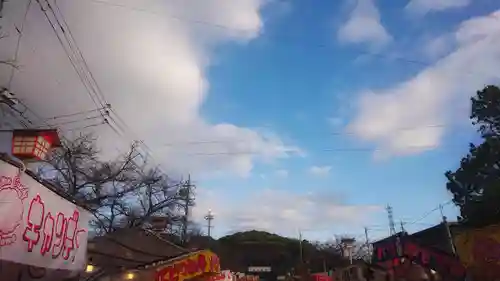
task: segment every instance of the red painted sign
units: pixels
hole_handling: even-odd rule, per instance
[[[318,274],[312,274],[311,276],[313,281],[333,281],[333,278],[325,273],[320,273]]]
[[[2,260],[44,268],[71,270],[82,270],[86,262],[87,227],[90,217],[89,213],[56,194],[11,164],[0,161],[0,214],[4,214],[0,218],[0,259]]]
[[[65,260],[69,260],[74,261],[74,250],[79,247],[78,239],[78,235],[87,230],[79,228],[79,218],[80,214],[78,210],[74,210],[72,217],[66,217],[60,212],[54,217],[51,212],[45,210],[45,205],[39,194],[31,200],[26,222],[26,225],[23,236],[23,240],[27,243],[27,251],[32,253],[36,246],[40,246],[40,253],[43,257],[46,253],[51,253],[52,258],[56,259],[60,257]]]
[[[209,251],[202,251],[186,258],[175,262],[174,263],[161,268],[157,270],[156,279],[158,281],[181,281],[195,277],[199,276],[206,273],[216,273],[220,272],[220,267],[219,258],[213,253]]]

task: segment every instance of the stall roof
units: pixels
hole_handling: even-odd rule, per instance
[[[138,228],[132,229],[121,229],[103,236],[96,237],[88,243],[88,250],[89,262],[96,267],[106,270],[133,269],[170,260],[176,257],[189,253],[190,251],[179,246],[164,239],[159,235],[151,231]]]

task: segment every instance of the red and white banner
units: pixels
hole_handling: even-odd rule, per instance
[[[85,267],[86,259],[87,242],[90,213],[57,195],[25,173],[20,171],[17,167],[0,160],[0,260],[7,261],[44,268],[74,271],[81,270]]]

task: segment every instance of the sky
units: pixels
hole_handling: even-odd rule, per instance
[[[309,1],[303,0],[57,0],[41,1],[45,14],[36,1],[17,0],[6,2],[1,21],[5,38],[0,40],[0,59],[14,59],[19,36],[16,28],[22,32],[13,78],[9,83],[11,68],[0,65],[0,85],[5,85],[31,109],[32,117],[59,126],[67,137],[89,131],[96,132],[104,157],[112,157],[134,140],[139,140],[150,162],[176,177],[191,175],[197,187],[193,219],[205,226],[203,218],[210,208],[215,216],[212,233],[217,237],[240,230],[259,229],[296,237],[300,231],[306,239],[327,241],[338,235],[352,235],[365,240],[364,226],[373,241],[389,233],[386,205],[392,206],[396,227],[413,232],[441,221],[439,204],[444,204],[443,213],[452,221],[458,214],[446,189],[444,171],[456,169],[470,142],[477,142],[478,138],[468,118],[470,97],[485,85],[499,83],[498,68],[500,61],[500,2],[493,0],[412,0],[392,1],[370,0]],[[96,109],[108,103],[112,106],[108,125],[104,124]],[[85,63],[91,72],[82,79],[77,73]],[[70,56],[77,66],[76,71],[63,47],[70,50]],[[84,59],[73,55],[79,51]]]

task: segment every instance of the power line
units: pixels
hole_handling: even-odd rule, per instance
[[[18,59],[20,49],[21,41],[23,34],[24,28],[29,12],[32,2],[32,0],[28,0],[28,3],[26,9],[20,28],[15,27],[18,32],[18,37],[17,39],[15,51],[14,58],[13,62],[16,63]],[[11,70],[11,71],[7,85],[7,89],[11,90],[12,81],[13,81],[15,73],[16,68],[13,64]]]
[[[104,106],[100,106],[98,101],[89,87],[87,80],[84,75],[79,68],[73,57],[71,46],[69,46],[69,43],[65,44],[64,41],[67,40],[66,34],[62,25],[61,26],[57,19],[55,24],[47,12],[47,8],[42,4],[41,0],[36,0],[39,5],[42,12],[46,18],[52,30],[53,30],[69,61],[73,67],[86,90],[93,103],[95,104],[97,108]],[[63,35],[61,36],[56,26],[58,26],[61,31]],[[48,5],[48,1],[45,1]]]
[[[82,131],[90,128],[97,127],[99,126],[108,124],[107,121],[103,121],[103,122],[96,123],[89,125],[81,127],[78,127],[66,129],[58,129],[61,131],[65,132]]]
[[[150,10],[142,8],[132,7],[128,5],[113,3],[101,0],[88,0],[91,2],[98,4],[120,8],[149,14],[164,18],[168,18],[179,21],[193,23],[202,26],[225,30],[231,32],[248,32],[248,30],[243,29],[239,29],[229,26],[212,22],[195,19],[172,14],[154,12]],[[356,48],[355,52],[361,54],[393,60],[400,61],[410,64],[429,67],[435,65],[435,62],[424,61],[417,59],[412,59],[399,56],[395,56],[382,53],[377,53],[359,48]],[[333,46],[326,44],[314,44],[307,47],[322,48],[330,48]],[[468,75],[483,74],[476,71],[471,71],[467,69],[463,69],[464,73]],[[298,46],[297,42],[308,42],[308,40],[298,40],[293,43],[288,42],[287,45],[293,45]],[[500,20],[499,18],[489,14],[484,16],[497,20]],[[284,38],[277,38],[281,41],[285,41]],[[352,47],[348,50],[353,51]],[[448,76],[448,73],[444,74]]]
[[[126,9],[158,16],[159,17],[168,18],[180,21],[194,23],[199,25],[208,26],[215,28],[236,32],[249,32],[245,29],[237,29],[233,27],[226,25],[216,23],[212,22],[195,19],[180,16],[172,14],[168,14],[153,12],[153,11],[141,8],[132,7],[128,5],[113,3],[108,2],[100,0],[88,0],[97,4],[109,6]]]
[[[173,152],[183,156],[220,156],[227,155],[225,156],[238,155],[262,155],[265,153],[262,151],[236,151],[232,152],[230,151],[210,152],[204,153],[206,152],[194,153],[184,153],[177,151]],[[382,152],[387,151],[387,149],[379,148],[323,148],[325,149],[314,150],[320,152],[378,152],[376,151]],[[398,147],[403,148],[409,150],[413,150],[417,151],[422,150],[428,150],[437,148],[440,146],[435,145],[431,146],[410,146]],[[289,151],[282,151],[285,152],[291,153],[295,152],[291,150]],[[445,148],[451,148],[449,145]]]
[[[447,201],[443,204],[438,205],[437,207],[432,209],[425,213],[424,214],[424,215],[417,219],[409,223],[404,224],[407,225],[412,225],[426,218],[433,213],[441,208],[441,207],[449,204],[452,203],[452,200],[448,200],[450,201]]]
[[[46,0],[48,7],[54,16],[59,27],[68,43],[69,51],[68,48],[64,48],[64,44],[58,34],[59,34],[52,24],[51,25],[56,33],[57,36],[67,54],[77,73],[86,87],[89,94],[92,98],[96,98],[101,103],[106,102],[104,96],[92,74],[79,47],[71,33],[71,31],[63,16],[61,21],[58,20],[56,13],[51,4]],[[114,109],[110,109],[116,119],[111,116],[109,117],[117,127],[116,129],[110,124],[111,129],[120,135],[119,129],[124,132],[132,131]],[[192,153],[187,155],[198,156],[227,155],[239,155],[246,154],[253,155],[262,153],[255,151],[240,152],[227,152],[205,153]],[[324,151],[374,151],[378,149],[355,148],[353,149],[346,148],[342,148],[338,149],[325,149]],[[145,149],[145,154],[148,156],[152,156],[152,150],[141,140],[136,141]],[[70,53],[77,54],[83,66],[79,66],[84,69],[79,71],[78,60],[75,62]],[[95,0],[90,0],[94,2],[108,5],[121,6],[125,5],[116,4]],[[422,149],[435,148],[435,146],[427,146],[429,147],[419,146],[414,149]],[[201,21],[194,21],[201,24],[214,26],[214,24]],[[57,10],[59,14],[63,15],[55,1],[54,6]],[[423,63],[413,60],[406,60],[407,62],[416,63]],[[210,141],[210,143],[219,143],[222,141]],[[428,125],[437,127],[442,125]],[[138,139],[135,135],[132,139]],[[95,101],[97,107],[98,106],[97,101]],[[80,73],[84,70],[84,74]],[[45,10],[41,9],[47,14]],[[49,17],[46,18],[50,21]]]
[[[52,13],[59,27],[62,32],[69,47],[73,54],[77,56],[77,63],[80,62],[83,73],[90,86],[93,91],[93,93],[102,107],[105,107],[108,103],[105,98],[100,89],[96,89],[96,83],[94,79],[86,61],[75,39],[65,19],[61,13],[60,20],[52,6],[48,0],[45,0],[48,8]],[[60,12],[60,10],[57,5],[57,1],[55,1],[56,9]]]
[[[107,108],[107,107],[105,108],[100,108],[88,110],[81,111],[73,113],[58,115],[50,117],[44,118],[43,118],[45,121],[61,119],[86,114],[97,112],[99,112],[102,110],[106,110]]]
[[[50,124],[49,127],[56,127],[71,124],[83,122],[85,121],[99,119],[103,117],[100,115],[96,115],[98,116],[93,116],[84,118],[84,119],[68,121],[54,124]],[[46,127],[46,125],[41,125],[34,128],[39,128]]]
[[[116,127],[110,124],[102,111],[101,114],[106,124],[117,134],[120,136],[128,131],[131,131],[128,126],[114,109],[110,105],[106,100],[85,59],[73,36],[69,27],[60,9],[55,0],[54,5],[59,13],[62,20],[59,20],[55,10],[49,2],[45,0],[47,7],[45,8],[39,0],[37,0],[44,14],[62,47],[90,97],[94,103],[98,108],[107,108],[113,115],[108,114],[109,119],[116,125]],[[145,147],[145,152],[148,157],[153,158],[150,148],[142,141],[134,141]],[[51,19],[46,10],[50,10],[55,20],[55,24]],[[62,36],[59,34],[58,29],[62,32]],[[78,59],[82,63],[78,64]],[[116,122],[117,118],[120,122]]]
[[[118,134],[118,136],[122,136],[123,133],[127,135],[132,135],[131,139],[136,140],[133,142],[140,144],[144,149],[143,154],[145,152],[146,158],[150,158],[154,159],[152,155],[153,153],[150,147],[146,145],[144,141],[139,139],[133,132],[133,131],[127,124],[124,120],[118,113],[106,100],[99,85],[96,80],[85,59],[85,58],[72,34],[71,30],[64,17],[64,15],[57,4],[57,0],[55,0],[54,5],[58,11],[63,22],[66,27],[62,30],[66,29],[71,39],[67,41],[73,41],[77,52],[83,63],[83,68],[88,74],[87,80],[89,79],[94,91],[96,95],[100,96],[101,100],[105,103],[108,110],[108,116],[118,128],[113,127],[108,121],[107,123],[114,132]],[[54,10],[48,1],[46,0],[55,17],[58,18]],[[109,110],[113,115],[114,116],[109,115]],[[117,129],[121,130],[123,132],[119,132]],[[116,117],[116,119],[112,117]]]
[[[240,140],[237,139],[233,140],[198,140],[188,141],[190,140],[176,142],[172,142],[164,144],[163,146],[171,147],[176,146],[198,145],[213,144],[224,144],[248,143],[248,140]],[[444,128],[450,125],[440,124],[428,124],[430,125],[425,125],[409,127],[402,127],[391,130],[392,133],[397,132],[417,130],[421,129],[436,128]],[[356,135],[356,133],[345,131],[339,131],[335,132],[329,132],[324,135],[341,136]]]

